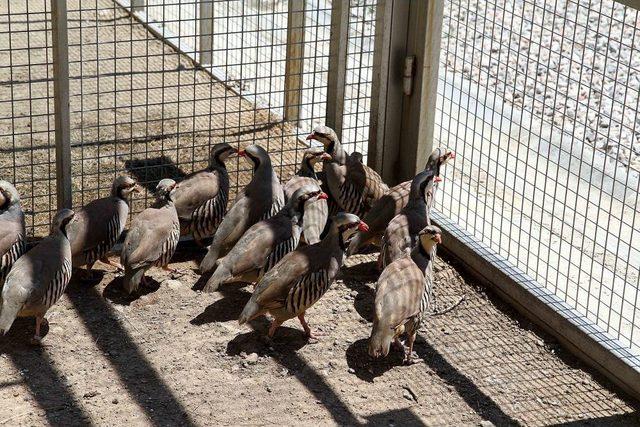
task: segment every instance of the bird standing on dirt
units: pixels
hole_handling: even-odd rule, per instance
[[[389,189],[378,174],[370,168],[362,163],[362,157],[357,153],[349,157],[342,147],[334,130],[326,126],[317,126],[307,139],[315,139],[323,144],[326,152],[331,156],[332,160],[323,162],[323,170],[330,195],[337,204],[341,210],[361,216],[368,212],[374,202],[383,196]]]
[[[369,355],[373,357],[387,356],[392,342],[402,349],[399,337],[404,333],[407,337],[407,347],[405,351],[405,363],[412,363],[420,360],[413,358],[413,345],[422,320],[422,316],[429,306],[432,292],[433,280],[433,264],[436,245],[441,242],[441,231],[438,227],[431,225],[420,231],[418,242],[410,254],[395,260],[384,269],[378,281],[375,299],[373,326],[368,348]]]
[[[144,210],[134,219],[125,239],[121,255],[121,261],[125,271],[123,282],[123,288],[130,294],[137,290],[141,281],[144,281],[144,273],[153,266],[166,268],[176,249],[180,235],[180,225],[173,199],[173,193],[177,183],[171,179],[162,179],[156,187],[156,195],[157,201],[155,205]]]
[[[401,183],[393,187],[382,197],[375,202],[363,219],[369,226],[369,232],[358,232],[351,241],[347,254],[352,255],[367,244],[372,244],[380,246],[382,236],[388,224],[408,203],[412,180]],[[435,198],[435,188],[437,188],[442,166],[455,157],[455,153],[451,151],[446,151],[440,148],[436,148],[431,154],[425,166],[425,170],[433,169],[436,177],[434,184],[433,198],[431,200],[432,205]]]
[[[24,214],[21,207],[19,194],[14,186],[10,183],[6,181],[0,180],[0,296],[4,281],[11,267],[15,262],[26,250],[26,244],[25,239],[26,235]]]
[[[290,199],[296,190],[306,185],[314,185],[319,183],[318,177],[315,170],[314,165],[319,162],[331,160],[331,156],[324,152],[323,147],[312,147],[305,151],[299,170],[284,186],[285,198]],[[307,244],[313,244],[320,241],[320,236],[324,229],[328,218],[329,207],[326,198],[317,198],[313,202],[305,204],[305,209],[304,220],[302,226],[302,237]]]
[[[17,317],[26,317],[35,316],[36,320],[35,335],[32,342],[37,343],[41,342],[40,329],[46,312],[57,302],[64,292],[72,274],[72,256],[70,243],[67,237],[67,229],[74,216],[74,212],[64,208],[55,217],[50,236],[44,239],[28,252],[17,260],[7,276],[2,292],[3,303],[0,312],[0,333],[6,333]]]
[[[213,292],[217,290],[220,284],[234,282],[254,282],[258,280],[288,253],[297,248],[299,242],[304,223],[307,219],[307,208],[319,199],[326,199],[327,195],[321,191],[317,183],[313,183],[299,188],[292,196],[285,207],[277,215],[252,225],[225,257],[221,259],[217,268],[205,286],[204,291]]]
[[[129,211],[129,198],[132,192],[139,192],[139,187],[133,179],[127,176],[118,176],[113,183],[110,196],[92,201],[75,212],[75,218],[69,225],[67,232],[71,245],[74,269],[85,265],[87,272],[91,270],[95,262],[99,260],[116,268],[123,269],[120,265],[109,260],[106,256],[118,240],[125,227]]]
[[[304,317],[306,311],[325,294],[342,265],[345,257],[344,253],[350,237],[359,229],[363,230],[368,227],[355,214],[341,213],[333,217],[329,232],[319,243],[298,248],[288,254],[261,279],[239,318],[239,323],[243,324],[267,312],[275,316],[268,333],[272,338],[276,330],[283,322],[297,316],[303,327],[307,337],[315,339]]]
[[[202,246],[203,239],[212,237],[226,213],[229,193],[229,177],[225,163],[229,156],[234,155],[238,151],[226,143],[219,143],[214,146],[211,151],[209,166],[205,169],[191,174],[181,181],[176,187],[173,193],[174,202],[180,221],[182,235],[191,234],[197,244]]]
[[[218,259],[231,249],[242,236],[247,229],[259,221],[275,215],[284,205],[284,193],[277,175],[272,166],[269,155],[263,148],[256,145],[252,145],[243,150],[239,151],[238,155],[245,157],[252,163],[254,173],[252,179],[239,195],[235,203],[224,218],[214,234],[213,241],[200,265],[200,269],[203,274],[212,272],[216,267]]]
[[[391,220],[384,233],[382,240],[380,256],[382,262],[382,266],[386,266],[396,259],[411,251],[414,246],[420,231],[430,223],[429,207],[433,196],[433,185],[436,178],[433,170],[426,170],[416,175],[412,182],[410,197],[409,201],[402,211]]]

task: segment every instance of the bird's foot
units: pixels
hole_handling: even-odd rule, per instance
[[[41,346],[42,344],[42,337],[38,335],[35,335],[31,338],[30,343],[32,345],[37,346]]]
[[[403,363],[406,365],[411,365],[424,362],[424,360],[418,356],[415,352],[406,352],[405,357]]]
[[[100,261],[105,264],[109,265],[115,268],[118,273],[120,273],[124,272],[124,267],[120,264],[114,261],[113,261],[106,257],[102,258]]]
[[[396,350],[400,350],[404,352],[406,352],[404,344],[400,339],[396,338],[393,342],[392,344]]]
[[[186,271],[181,269],[173,268],[167,266],[163,266],[162,269],[165,271],[170,273],[171,280],[172,279],[176,279],[182,277],[186,275]]]

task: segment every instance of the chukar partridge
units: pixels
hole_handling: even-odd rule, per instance
[[[130,294],[137,291],[146,271],[153,266],[166,268],[176,249],[180,235],[180,225],[173,199],[173,193],[177,183],[171,179],[162,179],[156,187],[156,204],[140,213],[133,221],[126,237],[121,254],[121,262],[124,268],[123,288]]]
[[[383,196],[389,189],[378,174],[370,168],[362,163],[362,157],[359,153],[349,156],[341,146],[336,134],[332,129],[326,126],[319,126],[306,138],[317,140],[323,144],[326,151],[333,159],[323,163],[323,170],[330,194],[341,210],[363,216],[371,207],[375,201]]]
[[[2,292],[3,303],[0,312],[0,333],[6,333],[17,317],[36,317],[36,324],[34,342],[39,343],[41,339],[40,330],[46,312],[57,302],[64,292],[69,282],[72,272],[72,256],[70,243],[67,237],[68,226],[74,217],[74,212],[64,208],[55,217],[50,236],[44,239],[16,261],[7,276]]]
[[[67,234],[71,244],[74,269],[85,265],[87,271],[91,270],[95,262],[99,260],[121,270],[121,266],[109,260],[105,257],[115,244],[125,227],[129,211],[128,201],[132,192],[139,192],[139,187],[133,179],[127,176],[118,176],[113,183],[110,196],[92,201],[85,206],[76,210],[74,220],[69,225]]]
[[[21,207],[19,194],[14,186],[6,181],[0,180],[0,296],[2,289],[4,280],[15,261],[26,251],[26,238],[24,214]]]
[[[211,272],[215,269],[219,257],[227,253],[250,227],[259,221],[275,215],[284,205],[284,193],[277,175],[272,166],[269,155],[263,148],[256,145],[252,145],[243,150],[239,151],[238,155],[246,158],[253,164],[254,172],[252,179],[239,195],[235,203],[224,218],[214,234],[213,241],[200,265],[200,269],[203,274]]]
[[[410,197],[409,201],[399,214],[392,219],[386,229],[382,239],[380,257],[382,262],[382,266],[386,266],[396,259],[411,251],[414,246],[419,232],[425,227],[430,224],[429,207],[433,196],[432,192],[434,177],[433,170],[426,170],[416,175],[412,182]]]
[[[329,232],[319,243],[301,247],[288,254],[260,280],[239,319],[239,323],[243,324],[269,311],[274,317],[268,335],[272,338],[276,330],[283,322],[297,316],[303,327],[307,337],[314,338],[312,333],[304,317],[306,311],[326,293],[343,263],[349,238],[359,229],[366,229],[367,225],[354,214],[340,213],[333,217]]]
[[[238,151],[226,143],[219,143],[212,148],[209,165],[206,169],[190,174],[178,184],[173,192],[173,198],[180,222],[182,235],[191,234],[197,244],[202,245],[202,239],[211,238],[226,213],[229,193],[229,177],[225,163],[228,157]]]
[[[418,242],[409,255],[395,260],[385,268],[379,278],[375,297],[373,327],[368,348],[369,355],[373,357],[387,356],[393,340],[400,347],[399,337],[405,333],[407,337],[407,347],[405,351],[405,363],[413,363],[413,345],[424,314],[429,305],[432,293],[433,279],[433,261],[436,245],[441,242],[441,231],[438,227],[431,225],[420,231]]]
[[[405,181],[391,188],[384,196],[377,200],[363,219],[369,226],[369,232],[358,232],[351,241],[348,251],[348,255],[352,255],[367,244],[373,244],[379,247],[382,236],[389,222],[405,207],[409,200],[410,189],[412,181]],[[436,176],[434,180],[434,189],[438,185],[441,168],[445,163],[456,156],[452,151],[446,151],[440,148],[436,148],[431,154],[425,166],[425,170],[433,169]],[[435,190],[434,196],[431,200],[433,201],[435,197]]]
[[[284,186],[285,198],[290,199],[296,190],[306,185],[314,185],[319,183],[318,177],[315,170],[314,165],[319,162],[332,159],[321,147],[314,147],[305,151],[304,156],[298,171]],[[328,216],[329,209],[327,199],[323,198],[317,198],[313,202],[306,205],[305,208],[304,221],[302,227],[302,237],[307,244],[313,244],[319,242],[321,234],[325,228]]]
[[[299,242],[304,223],[307,219],[307,208],[319,199],[326,199],[326,194],[321,191],[317,183],[312,183],[298,189],[288,201],[286,206],[276,215],[251,226],[225,257],[221,259],[215,271],[203,289],[208,292],[213,292],[217,290],[220,284],[235,282],[255,282],[261,277],[287,254],[295,249]]]

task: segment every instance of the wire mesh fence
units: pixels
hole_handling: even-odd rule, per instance
[[[306,146],[304,138],[315,125],[325,122],[333,3],[326,0],[267,1],[263,0],[121,0],[68,0],[67,7],[72,194],[74,207],[109,194],[112,178],[127,171],[150,190],[161,177],[180,178],[207,165],[211,145],[223,141],[240,146],[256,143],[266,148],[283,180],[295,172]],[[50,0],[24,2],[11,0],[0,5],[3,63],[0,67],[1,101],[5,107],[0,113],[3,178],[16,182],[25,202],[29,233],[34,236],[46,235],[56,205],[55,154]],[[352,0],[349,5],[347,66],[344,106],[346,114],[344,138],[349,150],[366,150],[376,0]],[[247,183],[251,175],[249,165],[237,159],[228,163],[233,192]],[[149,204],[150,191],[132,201],[132,214]]]
[[[640,79],[638,11],[611,1],[531,1],[521,0],[478,2],[451,0],[445,2],[436,131],[436,140],[460,153],[453,168],[447,170],[441,211],[531,276],[626,347],[640,355],[640,326],[639,293],[640,245],[639,186],[640,122],[638,104]]]

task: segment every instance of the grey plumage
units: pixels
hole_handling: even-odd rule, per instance
[[[65,209],[56,215],[51,235],[44,239],[28,252],[17,260],[7,276],[2,293],[3,304],[0,313],[0,333],[6,333],[10,328],[16,317],[36,316],[36,329],[35,340],[40,341],[40,325],[48,309],[55,304],[64,292],[71,276],[72,270],[72,259],[70,243],[66,235],[69,223],[73,220],[74,215],[73,211]]]
[[[181,223],[181,234],[192,234],[194,240],[200,244],[203,239],[212,237],[226,213],[229,193],[229,178],[225,162],[230,155],[238,152],[226,142],[215,145],[212,149],[208,168],[189,175],[176,186],[173,197],[175,205]]]
[[[132,178],[125,176],[118,176],[113,183],[110,196],[92,201],[85,206],[76,210],[74,221],[69,225],[67,233],[71,244],[74,268],[86,266],[89,271],[97,260],[104,260],[107,254],[115,244],[125,227],[129,212],[128,199],[131,193],[140,189]]]
[[[366,225],[355,215],[341,212],[333,218],[329,232],[319,243],[298,248],[288,254],[261,279],[243,310],[238,323],[243,324],[267,312],[274,316],[274,320],[269,330],[269,336],[273,336],[277,327],[287,320],[297,316],[301,323],[307,336],[313,337],[304,317],[305,311],[319,300],[329,288],[344,261],[344,253],[348,240],[358,228],[365,229]]]
[[[24,214],[21,207],[19,194],[13,185],[6,181],[0,180],[0,296],[2,291],[4,281],[13,264],[26,250],[26,238]]]
[[[321,191],[316,182],[298,189],[289,200],[284,208],[274,216],[256,223],[248,229],[225,257],[221,259],[215,271],[203,289],[208,292],[216,291],[220,284],[234,282],[254,282],[258,280],[288,253],[296,248],[300,239],[304,221],[306,221],[307,209],[320,197],[327,197]]]
[[[378,174],[370,168],[362,163],[362,157],[359,153],[349,156],[342,147],[335,131],[326,126],[317,126],[307,139],[316,139],[323,144],[327,153],[331,156],[332,160],[323,163],[323,170],[330,195],[340,209],[347,212],[362,216],[367,213],[377,199],[381,198],[389,189]]]
[[[266,219],[276,214],[284,205],[284,193],[276,173],[273,169],[269,155],[264,149],[256,145],[251,145],[237,154],[246,158],[254,165],[254,174],[251,181],[238,196],[235,203],[224,218],[214,234],[213,241],[200,265],[200,269],[203,274],[211,272],[216,268],[218,258],[225,255],[251,226],[261,220]]]
[[[125,271],[123,282],[124,289],[130,294],[136,291],[147,270],[153,266],[166,267],[175,252],[180,236],[180,226],[178,217],[172,197],[176,184],[172,179],[163,179],[157,184],[156,191],[157,201],[155,205],[142,211],[133,221],[124,243],[121,255],[121,261]]]
[[[395,339],[398,344],[398,339],[402,334],[406,334],[408,346],[405,352],[405,362],[410,363],[412,359],[413,344],[424,314],[427,310],[432,296],[433,278],[433,263],[436,245],[441,242],[441,232],[439,228],[434,226],[428,226],[419,232],[419,239],[411,253],[395,260],[386,267],[378,280],[374,305],[374,315],[372,332],[369,342],[369,354],[373,357],[387,356],[391,343]]]
[[[368,244],[373,244],[380,247],[382,235],[389,223],[408,203],[412,181],[405,181],[392,188],[383,196],[374,203],[363,219],[369,226],[369,232],[358,232],[351,241],[348,251],[348,256],[357,253],[359,249]],[[441,169],[447,162],[455,157],[454,152],[437,148],[432,151],[424,170],[428,170],[432,169],[437,177],[440,177]],[[437,178],[434,182],[433,194],[429,208],[433,207],[434,202],[438,185]]]
[[[305,151],[299,170],[284,186],[285,198],[290,199],[295,191],[306,185],[319,185],[319,181],[314,166],[318,162],[330,160],[331,158],[322,147],[312,147]],[[329,210],[327,199],[319,198],[308,204],[305,208],[302,236],[306,244],[313,244],[320,241],[320,237],[325,227],[328,218]]]
[[[432,192],[434,176],[434,170],[424,170],[413,179],[411,187],[410,200],[400,213],[393,218],[385,230],[382,240],[380,256],[384,267],[407,252],[411,251],[415,244],[419,232],[430,223],[429,207],[433,196]]]

